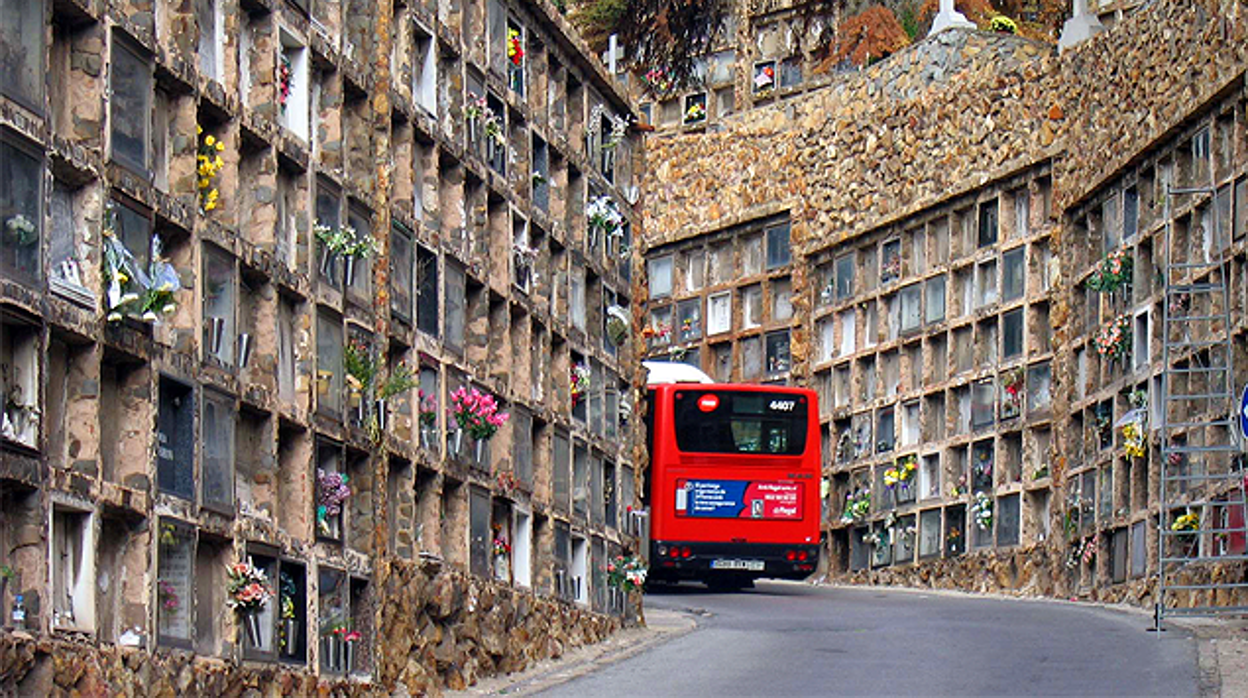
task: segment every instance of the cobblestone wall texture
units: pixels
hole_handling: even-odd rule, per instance
[[[620,619],[593,613],[564,601],[540,597],[509,586],[476,578],[435,563],[424,564],[395,561],[377,575],[383,597],[375,680],[333,678],[275,664],[227,662],[196,657],[191,652],[146,650],[57,639],[35,639],[23,632],[0,635],[0,690],[10,695],[163,697],[188,696],[363,696],[438,695],[445,689],[464,690],[480,677],[522,670],[536,661],[559,656],[572,647],[600,641],[619,628]]]

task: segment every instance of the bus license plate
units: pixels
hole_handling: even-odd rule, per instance
[[[758,571],[763,571],[765,567],[764,561],[760,560],[717,559],[711,561],[711,568],[721,570],[735,570]]]

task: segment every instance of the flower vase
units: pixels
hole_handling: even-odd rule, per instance
[[[496,554],[494,558],[494,563],[495,579],[504,582],[510,582],[509,560],[507,554]]]
[[[354,286],[355,268],[356,257],[348,255],[344,259],[344,267],[343,282],[345,289]]]
[[[334,252],[326,246],[322,246],[321,250],[320,271],[321,275],[332,281],[333,277],[333,264]]]
[[[285,641],[285,645],[283,650],[283,654],[288,657],[294,657],[296,653],[296,639],[298,635],[299,627],[299,621],[296,619],[283,619],[283,626]]]
[[[462,429],[456,429],[448,432],[448,446],[451,453],[447,455],[456,456],[461,455],[461,450],[463,433]]]
[[[383,433],[385,432],[387,423],[387,416],[386,401],[383,397],[375,400],[374,405],[374,411],[376,415],[378,430]]]
[[[237,340],[237,363],[240,368],[246,368],[248,365],[252,347],[252,336],[248,333],[239,333]]]
[[[421,443],[424,448],[432,450],[435,448],[437,435],[437,430],[435,426],[426,425],[421,427],[420,433],[421,435]]]
[[[475,455],[475,460],[477,464],[485,465],[485,440],[481,439],[474,439]]]
[[[208,342],[209,350],[209,354],[216,356],[220,355],[224,335],[225,319],[221,317],[208,317],[209,329],[209,337]]]
[[[342,643],[344,659],[342,667],[343,674],[351,674],[354,668],[354,651],[355,641],[347,641]]]
[[[244,627],[248,641],[251,647],[257,649],[262,649],[261,638],[261,632],[259,612],[257,609],[243,612]]]
[[[1197,556],[1199,552],[1199,537],[1193,533],[1181,534],[1175,537],[1180,553],[1180,557],[1187,558],[1192,558]]]
[[[323,662],[327,671],[337,671],[339,667],[339,662],[337,649],[339,644],[336,637],[333,634],[324,636],[322,650],[324,655]]]

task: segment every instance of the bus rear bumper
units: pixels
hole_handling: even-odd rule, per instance
[[[780,579],[803,579],[814,573],[819,561],[819,546],[811,544],[771,544],[687,542],[679,541],[651,541],[649,576],[657,580],[707,580],[724,577],[743,579],[771,578]]]

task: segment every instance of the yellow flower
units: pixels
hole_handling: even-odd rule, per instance
[[[216,142],[215,136],[209,135],[205,139],[205,144],[210,147],[214,145]]]
[[[209,180],[206,178],[201,178],[198,183],[199,189],[207,189],[210,184]]]
[[[214,166],[219,169],[223,167],[224,163],[223,159],[219,156],[217,156],[214,162]]]
[[[218,141],[216,145],[216,150],[219,151],[224,151],[225,147],[224,143],[220,141]]]
[[[129,277],[122,271],[118,271],[116,276],[118,283],[124,284],[129,281]]]
[[[201,126],[197,125],[197,135],[201,135],[203,131]]]
[[[217,204],[212,201],[208,201],[204,206],[205,211],[211,211],[215,209]]]

